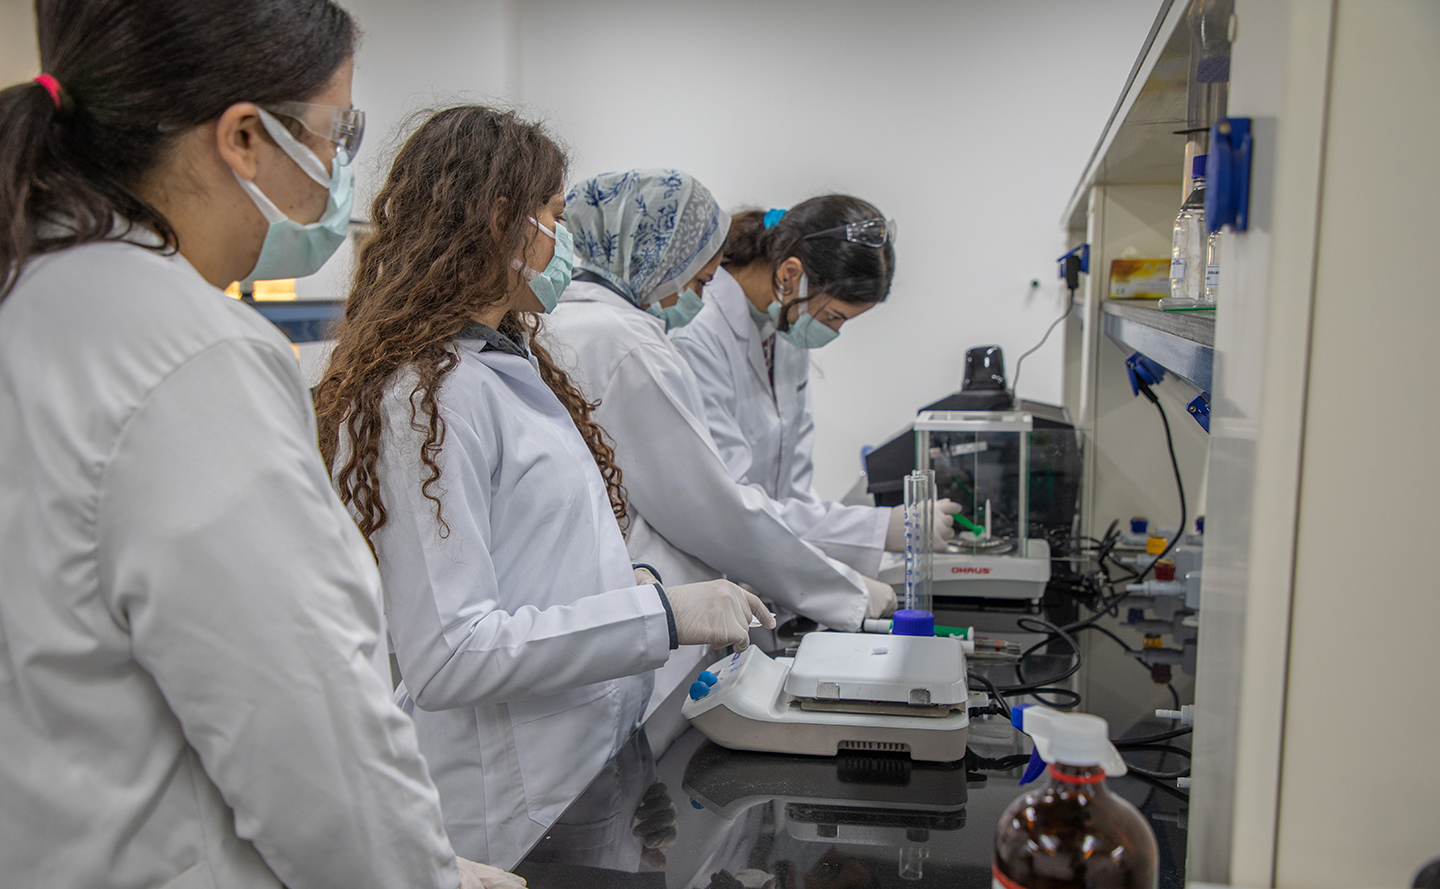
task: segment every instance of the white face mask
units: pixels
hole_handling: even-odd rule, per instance
[[[702,298],[693,290],[688,287],[678,292],[676,303],[668,307],[663,307],[657,302],[645,308],[647,312],[661,319],[665,322],[667,332],[685,326],[697,315],[704,305]]]
[[[810,311],[806,301],[808,294],[808,276],[802,273],[799,281],[797,301],[799,305],[798,319],[785,330],[778,330],[782,311],[784,306],[783,298],[779,296],[767,308],[767,314],[782,338],[801,349],[813,349],[823,347],[834,340],[839,332],[819,322]]]
[[[298,140],[272,115],[263,109],[258,109],[262,124],[283,151],[313,180],[328,189],[327,206],[319,221],[309,224],[301,224],[289,218],[251,181],[234,174],[240,185],[270,224],[255,266],[246,277],[246,281],[303,277],[314,273],[332,256],[347,236],[353,196],[353,168],[342,155],[343,149],[338,148],[329,173],[317,156]]]

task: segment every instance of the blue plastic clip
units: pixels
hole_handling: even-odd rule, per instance
[[[1187,410],[1208,434],[1210,430],[1210,405],[1209,401],[1210,393],[1203,392],[1187,404]]]
[[[788,210],[776,208],[772,208],[764,214],[762,221],[765,229],[774,228],[785,214]]]
[[[1134,352],[1125,362],[1128,377],[1132,390],[1132,394],[1139,396],[1141,383],[1151,386],[1159,384],[1164,378],[1165,371],[1162,366],[1138,352]]]
[[[1023,785],[1032,781],[1044,771],[1046,764],[1039,754],[1037,749],[1032,749],[1032,753],[1020,780],[1019,784]],[[1028,704],[1012,705],[1011,712],[1011,722],[1013,727],[1023,732],[1023,711],[1033,705]]]
[[[1047,764],[1040,756],[1037,749],[1032,749],[1032,753],[1020,780],[1018,784],[1022,786],[1036,779],[1045,769]]]
[[[1213,233],[1228,225],[1232,231],[1241,232],[1248,228],[1249,185],[1252,148],[1251,122],[1250,118],[1222,118],[1212,126],[1206,176],[1205,215],[1208,232]]]
[[[1056,259],[1059,273],[1058,276],[1061,280],[1065,278],[1065,260],[1072,256],[1079,255],[1080,259],[1080,271],[1085,274],[1089,273],[1090,244],[1084,243]]]

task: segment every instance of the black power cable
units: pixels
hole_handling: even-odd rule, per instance
[[[1168,740],[1188,734],[1193,731],[1193,727],[1187,726],[1176,729],[1143,737],[1115,740],[1111,742],[1119,749],[1150,746]]]
[[[1173,772],[1164,772],[1151,770],[1132,765],[1127,760],[1126,764],[1128,771],[1137,775],[1163,781],[1167,781],[1190,776],[1191,771],[1189,767]],[[1141,752],[1145,751],[1177,754],[1187,759],[1191,757],[1190,751],[1173,745],[1157,744],[1151,744],[1126,747],[1129,752]]]
[[[1011,390],[1018,402],[1019,394],[1018,384],[1024,360],[1043,346],[1054,329],[1067,319],[1073,311],[1075,303],[1075,295],[1078,288],[1082,261],[1080,256],[1071,254],[1064,257],[1064,273],[1068,296],[1066,309],[1047,329],[1041,340],[1033,347],[1021,355],[1016,362]]]
[[[1020,681],[1015,685],[998,687],[998,691],[1004,694],[1032,695],[1043,704],[1059,709],[1068,709],[1080,703],[1081,696],[1072,690],[1053,686],[1052,683],[1063,681],[1078,672],[1082,664],[1083,657],[1077,642],[1065,630],[1050,622],[1038,617],[1017,618],[1017,628],[1027,632],[1038,632],[1025,624],[1030,623],[1042,625],[1047,635],[1045,639],[1022,652],[1015,664],[1016,678]],[[1026,658],[1057,636],[1065,640],[1072,653],[1073,663],[1060,674],[1037,681],[1027,681],[1024,672],[1024,663]],[[1057,696],[1065,699],[1060,701],[1054,700]]]
[[[1004,715],[1008,720],[1010,713],[1010,705],[993,681],[981,674],[969,672],[967,678],[969,683],[983,685],[993,702],[993,712],[997,715]]]
[[[1159,413],[1165,434],[1167,448],[1176,484],[1181,510],[1180,521],[1177,532],[1164,548],[1135,579],[1136,583],[1144,582],[1145,578],[1151,574],[1158,563],[1169,555],[1184,534],[1188,516],[1187,501],[1174,447],[1173,438],[1167,415],[1158,398],[1146,383],[1138,381],[1140,392],[1154,405]],[[1100,602],[1093,616],[1066,626],[1065,630],[1071,632],[1093,625],[1108,613],[1118,608],[1119,603],[1132,594],[1127,591],[1123,591]]]

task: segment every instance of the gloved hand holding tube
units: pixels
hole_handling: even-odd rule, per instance
[[[953,516],[963,509],[960,504],[952,500],[945,499],[936,501],[933,526],[934,530],[934,549],[943,551],[947,542],[955,536]],[[905,544],[905,509],[902,505],[892,508],[886,535],[885,550],[892,552],[903,552]]]
[[[483,864],[457,857],[457,862],[461,879],[459,889],[526,889],[527,881],[517,875]]]
[[[775,618],[758,597],[725,580],[713,580],[664,588],[675,618],[678,640],[680,645],[709,644],[714,650],[733,645],[738,652],[744,650],[749,645],[749,629],[752,615],[768,630],[776,626]]]

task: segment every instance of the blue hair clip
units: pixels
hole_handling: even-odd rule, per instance
[[[764,214],[763,223],[765,229],[769,229],[775,227],[787,211],[783,209],[771,209]]]

